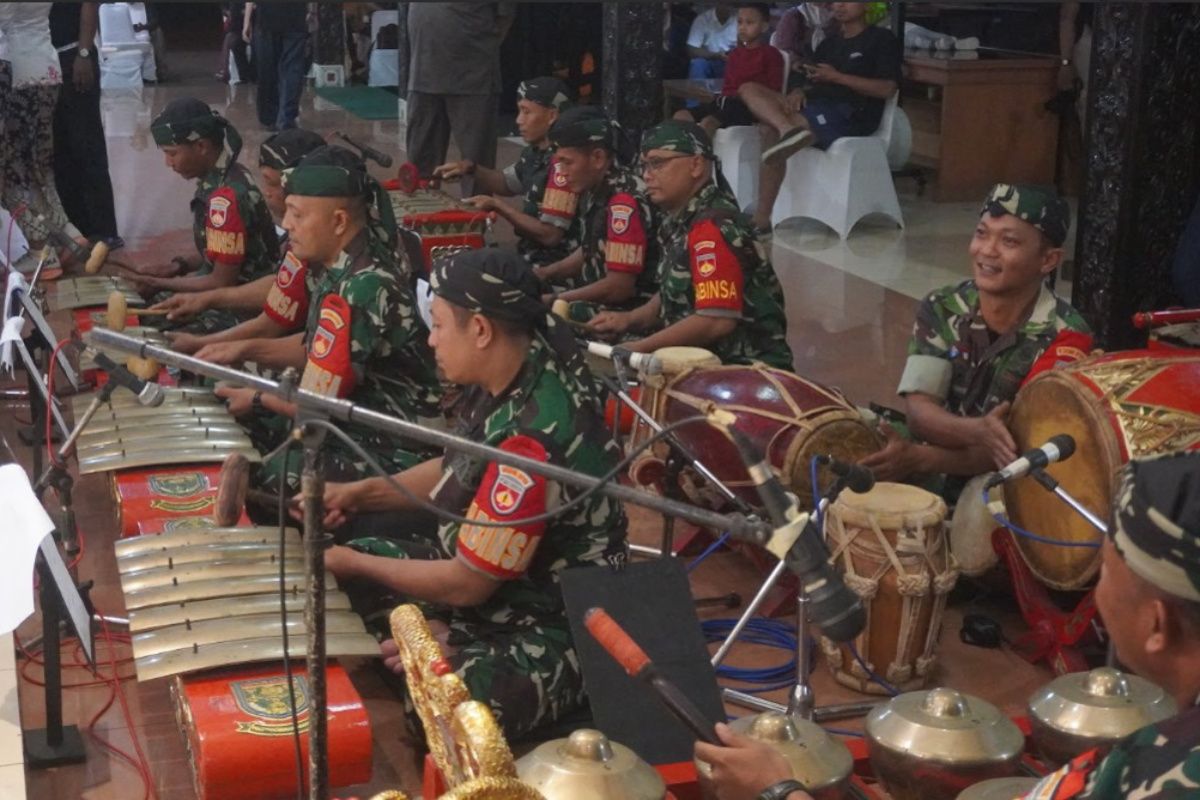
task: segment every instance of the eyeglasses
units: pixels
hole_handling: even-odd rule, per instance
[[[660,171],[668,162],[679,159],[692,157],[692,154],[676,154],[678,155],[644,158],[642,162],[643,171],[647,173],[652,173]]]

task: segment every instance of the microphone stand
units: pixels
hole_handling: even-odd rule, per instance
[[[1054,477],[1050,475],[1042,468],[1029,473],[1041,486],[1057,496],[1073,510],[1103,534],[1109,533],[1107,524],[1064,489]]]
[[[323,492],[320,457],[320,437],[313,436],[312,426],[304,423],[316,417],[367,425],[383,432],[458,451],[519,468],[565,484],[596,490],[610,497],[630,502],[757,542],[766,541],[772,530],[761,521],[736,514],[720,514],[587,475],[570,469],[495,448],[456,435],[432,429],[358,406],[349,401],[328,397],[297,387],[294,371],[286,372],[279,382],[175,352],[108,329],[94,328],[88,335],[92,343],[130,354],[154,358],[163,364],[272,394],[298,407],[297,417],[304,446],[304,468],[302,479],[305,555],[309,589],[306,599],[305,619],[309,626],[308,676],[310,691],[309,790],[312,800],[325,800],[328,794],[328,756],[325,719],[324,602],[323,584],[324,546],[321,530]]]
[[[721,690],[724,698],[738,705],[760,711],[796,715],[814,722],[860,716],[870,712],[881,701],[877,700],[815,707],[815,694],[811,685],[811,663],[813,651],[811,645],[811,624],[808,612],[810,600],[801,582],[797,587],[796,648],[797,676],[786,706],[748,693],[725,687]],[[710,661],[714,669],[720,666],[745,628],[787,569],[786,560],[780,559]],[[845,479],[838,478],[825,496],[819,500],[821,514],[846,486]]]

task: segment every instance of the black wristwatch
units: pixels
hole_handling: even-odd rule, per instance
[[[265,407],[262,401],[263,395],[263,391],[259,390],[254,393],[252,400],[252,409],[257,412],[265,411]]]
[[[784,800],[792,793],[798,791],[806,791],[806,787],[801,783],[792,779],[788,779],[779,782],[765,789],[757,795],[756,800]]]

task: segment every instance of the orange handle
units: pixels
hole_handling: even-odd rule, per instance
[[[631,677],[638,677],[639,673],[650,664],[650,659],[642,649],[606,611],[598,607],[593,607],[585,613],[584,622],[587,629],[601,646],[613,657]]]

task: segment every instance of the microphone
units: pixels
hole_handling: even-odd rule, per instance
[[[390,168],[393,163],[392,157],[366,145],[359,144],[340,131],[335,134],[349,145],[359,150],[363,158],[373,160],[382,167],[386,168]]]
[[[1075,441],[1069,434],[1060,434],[1053,437],[1040,447],[1029,451],[990,477],[984,485],[985,490],[990,489],[1007,481],[1024,476],[1033,471],[1043,468],[1052,463],[1065,460],[1075,452]]]
[[[134,393],[142,406],[155,407],[162,405],[165,397],[161,386],[157,382],[141,380],[125,367],[118,364],[101,351],[96,351],[94,360],[96,364],[108,374],[110,380]]]
[[[617,358],[632,368],[648,375],[661,374],[663,367],[661,360],[651,354],[637,353],[620,346],[613,346],[590,340],[587,344],[587,351],[592,354],[604,358]]]
[[[840,643],[851,640],[863,630],[866,620],[861,598],[846,586],[841,576],[829,563],[829,552],[812,523],[811,516],[800,512],[794,500],[786,491],[763,455],[759,454],[754,444],[733,426],[723,426],[733,441],[746,465],[748,472],[777,531],[793,525],[801,525],[801,530],[783,558],[789,568],[797,575],[810,602],[809,609],[810,618],[828,638]]]
[[[875,479],[871,470],[861,465],[838,460],[831,455],[822,455],[817,457],[819,463],[826,465],[841,480],[844,487],[856,493],[865,493],[871,490],[875,484]]]

